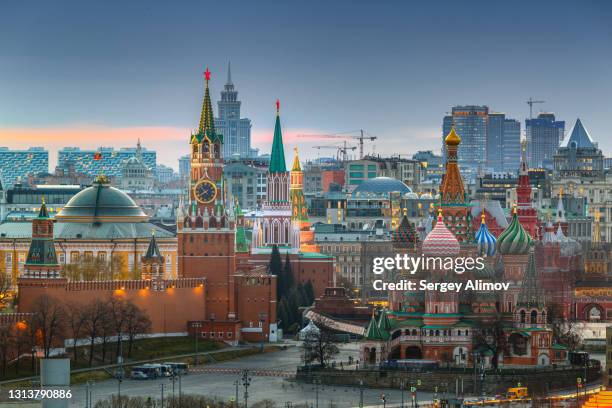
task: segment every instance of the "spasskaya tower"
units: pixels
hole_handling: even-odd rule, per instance
[[[222,148],[224,136],[216,132],[214,124],[214,118],[209,90],[210,72],[207,68],[204,74],[205,82],[205,90],[199,125],[197,132],[191,135],[191,162],[189,196],[191,206],[197,208],[201,214],[206,210],[213,214],[219,205],[223,205],[224,197],[224,190],[222,174],[223,166]]]

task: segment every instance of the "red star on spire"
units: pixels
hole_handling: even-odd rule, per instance
[[[210,80],[211,74],[207,66],[205,73],[204,71],[204,74],[206,82],[208,82]]]
[[[280,101],[278,98],[276,101],[276,107],[277,113],[279,112],[280,108]]]

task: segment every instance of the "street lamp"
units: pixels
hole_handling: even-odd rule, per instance
[[[242,381],[244,388],[244,402],[245,408],[248,408],[248,388],[250,385],[251,379],[248,375],[248,369],[243,370]]]

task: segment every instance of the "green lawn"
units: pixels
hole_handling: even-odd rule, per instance
[[[158,338],[148,338],[135,340],[133,347],[131,356],[128,358],[128,341],[123,341],[123,354],[125,363],[129,364],[130,361],[134,361],[154,359],[183,354],[195,353],[195,341],[193,337],[160,337]],[[33,376],[35,374],[31,367],[31,361],[29,357],[25,357],[21,359],[18,373],[16,373],[14,364],[9,365],[4,376],[0,371],[0,379],[3,380]],[[116,342],[107,344],[105,360],[101,361],[102,346],[97,344],[94,348],[94,358],[92,367],[113,364],[117,363],[116,354]],[[71,369],[89,368],[89,346],[79,346],[77,348],[78,360],[76,364],[72,359],[71,364]],[[227,346],[223,343],[198,340],[198,352],[203,352],[217,350]],[[72,348],[67,348],[68,355],[73,358]]]

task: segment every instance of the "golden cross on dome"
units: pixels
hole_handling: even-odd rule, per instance
[[[208,68],[207,66],[205,73],[204,71],[205,82],[206,80],[207,84],[209,82],[211,77],[211,73]]]

